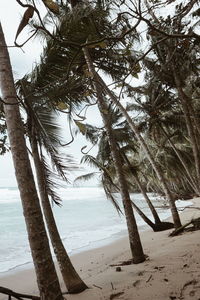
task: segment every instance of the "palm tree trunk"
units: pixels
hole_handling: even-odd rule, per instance
[[[31,145],[34,162],[36,171],[39,190],[41,201],[46,222],[51,241],[60,269],[64,282],[69,293],[72,294],[79,293],[87,289],[87,287],[78,274],[74,268],[66,251],[63,244],[58,231],[50,203],[48,195],[46,188],[45,176],[43,166],[39,155],[37,141],[33,133],[30,138]]]
[[[173,66],[173,73],[179,98],[181,102],[186,124],[187,129],[190,140],[192,146],[195,164],[195,166],[197,177],[197,181],[199,185],[200,183],[200,160],[197,142],[196,141],[196,137],[194,131],[194,129],[190,115],[190,112],[188,108],[187,99],[188,101],[187,96],[184,92],[181,86],[181,82],[179,77],[174,68]]]
[[[134,178],[134,179],[142,194],[146,202],[150,209],[155,221],[155,224],[160,224],[161,222],[160,218],[159,218],[158,214],[150,200],[141,182],[140,181],[136,171],[134,169],[125,153],[123,153],[124,159],[125,159],[127,163],[131,173]]]
[[[160,168],[155,161],[146,143],[143,138],[140,134],[137,127],[129,115],[126,110],[118,100],[114,94],[112,92],[107,86],[101,77],[96,73],[96,80],[100,83],[101,87],[107,94],[110,98],[113,103],[117,106],[126,119],[130,127],[134,133],[137,139],[145,152],[147,157],[151,164],[156,174],[162,185],[164,193],[165,193],[166,197],[169,202],[170,207],[174,224],[175,228],[180,228],[181,224],[180,218],[172,195],[168,187],[165,179],[160,169]]]
[[[146,216],[136,204],[132,201],[131,202],[133,207],[137,212],[139,215],[145,222],[147,224],[154,230],[155,226],[155,224]]]
[[[44,224],[41,210],[30,163],[25,142],[23,125],[22,123],[18,105],[11,65],[1,25],[0,23],[0,82],[3,101],[4,99],[4,108],[7,126],[7,129],[10,142],[12,155],[15,169],[15,173],[20,193],[30,246],[36,273],[41,300],[62,300],[63,298],[51,254],[47,235]]]
[[[139,234],[131,203],[131,200],[129,195],[128,188],[124,175],[120,156],[117,148],[117,144],[115,139],[113,135],[112,128],[109,117],[108,113],[108,109],[104,99],[102,95],[102,90],[100,84],[96,81],[95,70],[92,62],[90,56],[88,49],[84,48],[83,50],[85,58],[89,71],[93,76],[94,82],[94,86],[97,96],[98,104],[102,117],[108,138],[112,155],[114,159],[114,163],[119,182],[120,188],[120,192],[122,199],[124,209],[125,213],[128,231],[131,251],[134,264],[135,263],[140,263],[146,260],[145,259]]]
[[[188,168],[184,160],[180,154],[178,150],[174,144],[171,140],[168,134],[161,124],[160,127],[162,131],[167,139],[170,145],[174,151],[178,158],[184,168],[185,169],[188,180],[188,181],[190,185],[197,194],[198,195],[200,194],[200,190],[199,190],[198,186],[195,181],[191,174],[191,173]]]
[[[145,222],[147,224],[152,228],[154,232],[157,232],[167,230],[173,228],[174,228],[174,224],[170,222],[162,222],[156,223],[154,224],[141,210],[133,201],[131,201],[132,203],[133,208],[135,209],[140,216]]]
[[[148,196],[142,184],[139,179],[137,174],[135,173],[133,174],[132,172],[133,178],[134,176],[135,181],[137,184],[146,202],[149,207],[149,209],[150,209],[155,221],[155,224],[157,224],[161,223],[160,217],[159,216],[151,201]]]

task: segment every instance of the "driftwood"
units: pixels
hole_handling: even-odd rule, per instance
[[[40,297],[26,294],[17,293],[7,288],[3,287],[0,286],[0,293],[4,294],[8,296],[8,300],[12,300],[12,297],[19,300],[29,299],[36,300],[40,300]]]
[[[197,219],[193,219],[189,222],[178,228],[172,232],[171,232],[169,236],[173,236],[172,237],[177,235],[183,232],[185,228],[189,226],[189,225],[193,225],[192,230],[200,230],[200,218],[195,218]]]
[[[110,300],[111,300],[124,294],[124,292],[117,292],[119,293],[111,294],[110,296]]]
[[[103,288],[94,284],[92,285],[97,288],[101,289]]]
[[[121,266],[130,265],[134,263],[133,260],[134,259],[130,259],[126,261],[123,261],[117,264],[114,264],[108,265],[112,267],[117,267]]]

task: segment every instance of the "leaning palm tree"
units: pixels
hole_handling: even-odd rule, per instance
[[[109,143],[112,155],[113,155],[114,163],[120,187],[120,192],[125,213],[128,231],[130,245],[132,257],[134,263],[142,263],[145,259],[136,222],[133,212],[131,201],[126,180],[123,171],[121,158],[117,147],[117,143],[114,136],[110,119],[107,105],[105,96],[101,90],[101,85],[93,79],[93,84],[97,99],[99,108],[103,121],[108,138]],[[83,50],[85,60],[87,64],[89,72],[93,75],[95,71],[94,70],[94,66],[91,59],[89,51],[86,47]]]
[[[175,227],[177,228],[181,226],[181,223],[179,215],[171,192],[166,183],[166,180],[159,165],[156,162],[147,144],[142,136],[133,120],[116,96],[108,87],[102,78],[95,72],[94,74],[96,82],[97,81],[98,81],[101,87],[106,93],[110,98],[111,101],[115,104],[126,119],[130,127],[134,134],[144,151],[154,170],[156,174],[162,185],[164,193],[165,193],[166,197],[169,202],[173,219]]]
[[[42,90],[38,99],[31,99],[30,95],[33,88],[26,75],[23,79],[17,82],[18,92],[24,103],[23,102],[27,115],[27,122],[26,126],[27,130],[27,134],[29,138],[35,167],[41,202],[51,241],[61,272],[65,285],[69,293],[79,293],[83,291],[88,287],[86,285],[82,280],[74,268],[62,242],[61,238],[58,231],[50,203],[50,197],[54,203],[59,204],[61,199],[58,196],[54,191],[54,189],[57,185],[52,178],[52,173],[45,159],[42,149],[45,149],[47,153],[50,157],[54,167],[61,178],[66,181],[65,170],[70,168],[71,163],[70,158],[65,158],[65,165],[58,154],[59,141],[61,140],[59,133],[59,128],[55,120],[55,112],[53,113],[52,109],[43,101]],[[40,81],[38,76],[36,80],[35,73],[33,82],[34,88],[39,85]]]
[[[2,94],[2,98],[4,102],[4,108],[7,127],[11,148],[15,170],[16,177],[20,193],[29,240],[31,251],[36,272],[37,280],[41,298],[47,300],[62,300],[63,298],[56,273],[51,254],[46,231],[35,185],[24,137],[24,130],[19,110],[19,104],[17,98],[9,56],[1,25],[0,26],[0,51],[1,55],[0,60],[0,65],[5,67],[0,72],[0,82]]]

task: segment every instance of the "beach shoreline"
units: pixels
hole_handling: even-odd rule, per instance
[[[170,238],[168,236],[171,230],[155,233],[149,229],[141,232],[141,239],[144,247],[144,251],[148,258],[144,263],[136,265],[121,266],[121,272],[116,272],[116,267],[110,265],[115,265],[122,261],[130,259],[130,253],[128,239],[127,237],[123,237],[103,246],[91,249],[72,255],[71,260],[81,277],[90,288],[83,293],[76,295],[67,295],[67,299],[80,300],[91,300],[110,299],[111,295],[115,294],[117,299],[133,299],[132,295],[134,294],[134,299],[146,300],[151,298],[159,300],[171,299],[169,297],[178,297],[172,299],[178,299],[180,293],[188,294],[186,299],[200,299],[200,289],[196,288],[200,283],[200,270],[199,257],[198,253],[200,244],[199,239],[199,231],[190,232],[176,237]],[[34,269],[29,269],[19,270],[15,269],[4,273],[0,275],[0,285],[11,289],[17,292],[37,295],[38,291]],[[193,218],[200,216],[200,211],[194,207],[200,207],[200,197],[193,200],[194,205],[191,209],[186,208],[180,213],[183,224]],[[65,293],[66,290],[59,274],[62,289]],[[0,300],[4,300],[5,296],[0,293]],[[184,288],[184,284],[190,281],[192,282]],[[179,269],[181,276],[176,276]]]

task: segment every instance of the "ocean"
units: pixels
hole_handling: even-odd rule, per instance
[[[90,248],[94,248],[108,243],[126,234],[126,224],[124,215],[119,215],[111,203],[106,197],[102,188],[98,187],[68,187],[59,189],[59,193],[62,199],[62,206],[60,207],[53,205],[53,210],[61,237],[68,253],[73,254]],[[26,231],[24,219],[18,189],[11,187],[0,188],[0,274],[2,275],[9,270],[15,269],[20,266],[25,267],[29,266],[32,262]],[[143,212],[147,214],[151,219],[149,210],[141,194],[131,194],[132,199],[139,207],[143,208]],[[164,200],[154,194],[149,194],[154,204],[159,207],[163,206]],[[168,208],[158,208],[159,216],[164,219],[171,215]],[[142,219],[136,214],[137,223],[141,231],[148,227],[146,227]],[[189,201],[178,201],[178,206],[184,207],[193,204]],[[119,200],[120,204],[120,195],[115,195]]]

